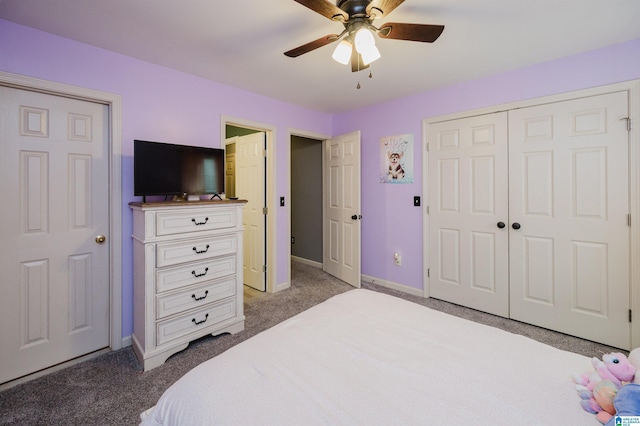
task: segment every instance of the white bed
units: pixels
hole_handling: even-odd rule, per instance
[[[169,388],[154,407],[143,413],[143,425],[312,425],[320,424],[377,425],[580,425],[599,424],[594,416],[583,411],[570,376],[592,369],[589,358],[554,348],[525,337],[462,319],[394,297],[363,289],[357,289],[338,295],[249,339],[193,369]]]

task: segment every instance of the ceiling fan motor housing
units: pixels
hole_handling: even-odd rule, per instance
[[[350,19],[356,17],[366,17],[367,15],[366,9],[369,4],[372,0],[337,0],[337,7],[346,12]]]

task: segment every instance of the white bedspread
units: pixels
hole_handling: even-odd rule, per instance
[[[404,300],[359,288],[336,296],[236,346],[195,368],[169,388],[143,421],[144,425],[312,425],[320,424],[369,425],[599,425],[594,416],[583,411],[570,376],[592,369],[589,358],[553,348],[528,338],[438,312]]]

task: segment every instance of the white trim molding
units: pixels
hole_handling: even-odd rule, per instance
[[[297,256],[291,255],[291,261],[300,263],[321,269],[322,269],[323,266],[322,262],[319,262],[311,260]]]
[[[376,285],[409,294],[413,296],[423,297],[423,290],[411,287],[401,284],[385,280],[362,274],[360,279],[364,282]]]

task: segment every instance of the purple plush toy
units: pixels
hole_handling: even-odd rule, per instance
[[[620,389],[627,383],[633,381],[637,369],[632,365],[624,354],[620,353],[611,353],[603,356],[602,361],[594,357],[592,361],[595,371],[591,373],[585,373],[581,375],[575,375],[574,380],[578,394],[582,400],[580,404],[585,411],[595,414],[598,420],[602,423],[606,423],[615,412],[613,401]]]
[[[614,399],[614,406],[617,412],[607,421],[606,426],[614,426],[619,423],[617,419],[624,416],[640,416],[640,384],[631,383],[624,386],[620,389]]]

